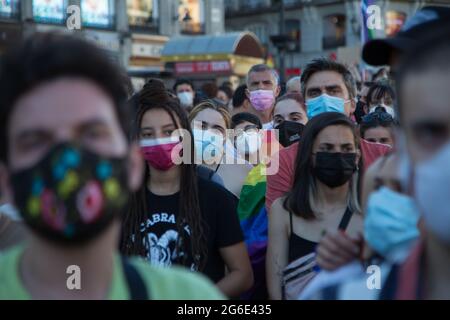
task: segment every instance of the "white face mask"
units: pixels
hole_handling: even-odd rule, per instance
[[[262,141],[261,137],[259,133],[254,131],[252,132],[245,132],[245,131],[236,138],[236,148],[241,155],[249,155],[254,153],[258,151],[262,145]]]
[[[414,195],[418,206],[423,216],[428,230],[450,246],[450,212],[448,204],[450,197],[450,143],[448,143],[439,151],[432,158],[415,165],[414,185],[415,187]]]
[[[194,104],[193,103],[194,96],[192,92],[190,92],[184,91],[186,92],[181,92],[177,94],[178,97],[182,106],[186,108],[186,107],[190,107]]]
[[[380,104],[380,105],[375,106],[371,108],[370,107],[369,113],[371,113],[375,112],[376,108],[381,107],[385,109],[387,113],[391,115],[394,119],[395,117],[395,111],[393,107],[384,104]]]

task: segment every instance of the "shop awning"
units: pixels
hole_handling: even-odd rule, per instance
[[[265,54],[264,49],[257,37],[252,32],[237,32],[218,35],[186,36],[174,37],[166,43],[162,51],[162,60],[167,63],[175,64],[175,69],[176,73],[190,73],[213,72],[232,73],[242,75],[246,73],[251,65],[263,63]],[[213,69],[217,66],[217,70]]]

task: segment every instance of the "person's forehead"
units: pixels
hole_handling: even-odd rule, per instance
[[[284,100],[277,103],[274,110],[274,114],[276,115],[278,114],[287,115],[294,112],[302,112],[302,109],[300,104],[296,101],[292,99],[286,99],[288,100]]]
[[[306,84],[306,88],[319,88],[338,85],[338,86],[345,87],[344,79],[343,79],[342,75],[337,72],[333,71],[319,71],[315,73],[309,78],[309,79]]]
[[[365,131],[365,133],[366,139],[368,135],[375,137],[388,137],[390,136],[390,132],[388,128],[380,126],[372,128],[370,128]]]
[[[145,112],[142,118],[141,125],[141,127],[160,127],[170,125],[175,125],[171,117],[167,111],[162,109],[153,109]]]
[[[251,72],[249,76],[250,83],[254,82],[267,81],[267,80],[274,81],[274,76],[272,72],[268,70],[264,71],[256,72]]]
[[[447,67],[440,70],[436,69],[430,70],[423,72],[412,73],[407,76],[404,81],[400,92],[402,99],[402,116],[405,121],[415,121],[429,119],[435,119],[441,121],[444,119],[450,121],[450,109],[449,105],[450,97],[450,68]]]
[[[177,90],[192,90],[192,88],[190,84],[184,83],[185,84],[181,84],[177,86]]]
[[[325,128],[318,134],[316,138],[315,145],[318,145],[324,143],[335,144],[354,143],[354,137],[351,129],[345,126],[341,125],[333,125]]]
[[[218,126],[225,128],[225,121],[222,116],[218,111],[211,109],[208,108],[201,111],[195,116],[194,121],[198,121],[205,122],[213,126],[215,125]]]
[[[246,126],[254,126],[255,124],[248,121],[244,121],[235,126],[235,130],[244,130]]]
[[[115,113],[113,101],[97,86],[92,82],[82,79],[61,78],[43,84],[33,89],[18,100],[12,113],[10,119],[10,132],[16,132],[24,130],[43,129],[51,131],[55,131],[81,125],[85,122],[96,120],[100,120],[107,124],[115,125],[118,124],[118,119]]]

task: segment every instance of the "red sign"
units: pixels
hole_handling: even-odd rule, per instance
[[[286,75],[289,76],[300,76],[301,74],[301,69],[299,68],[290,68],[286,69]]]
[[[180,74],[211,73],[211,72],[216,73],[220,73],[227,72],[231,71],[231,66],[229,61],[202,61],[198,62],[181,62],[175,63],[175,68],[176,74]]]

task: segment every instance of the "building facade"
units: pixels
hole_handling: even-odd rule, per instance
[[[278,51],[270,39],[271,36],[280,34],[281,28],[285,28],[282,33],[288,36],[290,40],[286,50],[284,62],[287,77],[300,73],[301,69],[314,57],[323,56],[337,59],[349,64],[360,64],[361,36],[361,0],[284,0],[284,26],[280,25],[281,0],[230,0],[225,2],[225,27],[227,32],[246,30],[252,31],[258,36],[265,47],[268,58],[272,57],[276,67],[280,64]],[[450,0],[378,0],[374,2],[381,9],[382,29],[378,32],[380,37],[391,36],[396,33],[405,20],[425,5],[443,5],[450,6]]]
[[[143,80],[152,75],[164,76],[163,64],[160,60],[162,50],[166,42],[175,35],[186,34],[190,35],[219,34],[224,32],[224,0],[0,0],[0,53],[18,41],[37,32],[52,31],[58,31],[70,33],[77,33],[99,45],[116,61],[127,68],[135,80]],[[81,29],[69,30],[68,22],[73,13],[69,7],[74,6],[80,9]]]

